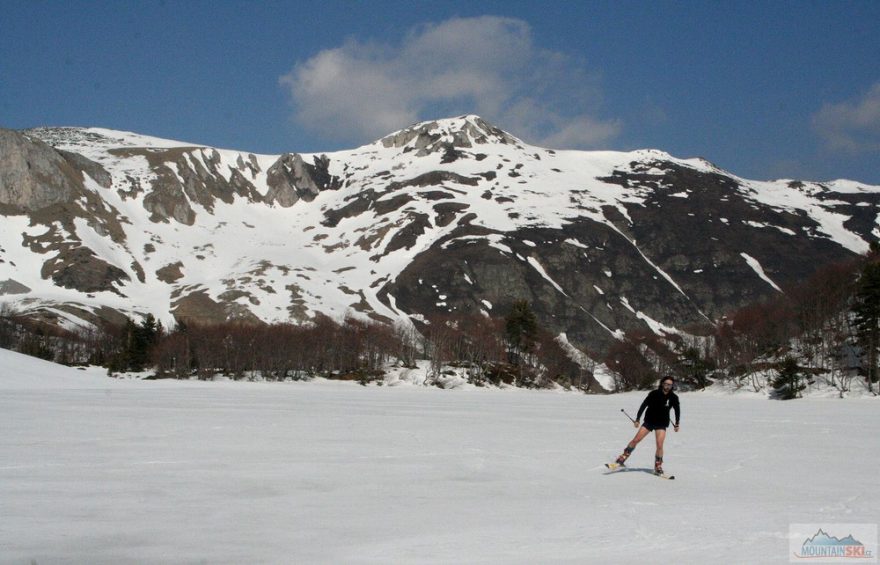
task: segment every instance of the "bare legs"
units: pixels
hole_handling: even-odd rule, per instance
[[[655,429],[656,451],[655,456],[660,458],[662,461],[663,453],[663,445],[665,440],[666,434],[666,429]]]
[[[635,448],[650,432],[646,427],[641,426],[634,437],[629,443],[625,449],[623,454],[617,459],[617,464],[623,464]],[[666,435],[666,429],[657,429],[655,432],[656,450],[655,455],[655,470],[661,470],[663,454],[663,446]]]

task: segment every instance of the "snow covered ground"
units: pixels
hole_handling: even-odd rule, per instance
[[[634,471],[607,475],[602,464],[616,456],[635,431],[619,410],[635,411],[644,393],[606,396],[512,390],[444,390],[407,385],[365,388],[349,382],[256,383],[113,380],[98,371],[64,368],[0,349],[0,563],[606,563],[777,563],[789,561],[789,523],[878,523],[880,496],[875,484],[880,457],[876,439],[880,401],[875,398],[813,398],[780,403],[755,396],[708,393],[682,393],[682,431],[668,436],[665,467],[677,480],[665,482],[643,471],[652,464],[653,446],[644,442],[629,461]]]

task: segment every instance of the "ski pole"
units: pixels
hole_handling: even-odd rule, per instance
[[[623,409],[621,409],[621,412],[624,413],[631,422],[635,424],[637,422]]]

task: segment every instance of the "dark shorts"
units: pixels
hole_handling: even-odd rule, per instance
[[[646,421],[642,424],[647,430],[652,431],[661,430],[666,430],[670,424],[666,423],[662,423]]]

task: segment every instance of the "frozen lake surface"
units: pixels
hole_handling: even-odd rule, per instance
[[[787,563],[789,523],[876,523],[880,517],[877,472],[880,462],[876,438],[880,401],[875,398],[834,399],[818,398],[785,402],[708,392],[682,393],[682,430],[667,437],[665,467],[677,480],[663,481],[646,472],[653,463],[653,442],[647,438],[629,460],[634,471],[608,474],[602,464],[615,458],[635,431],[619,409],[634,413],[645,393],[604,396],[516,390],[440,390],[409,385],[364,388],[356,384],[319,381],[307,383],[155,382],[111,380],[96,372],[63,368],[0,349],[0,563],[520,563]]]

